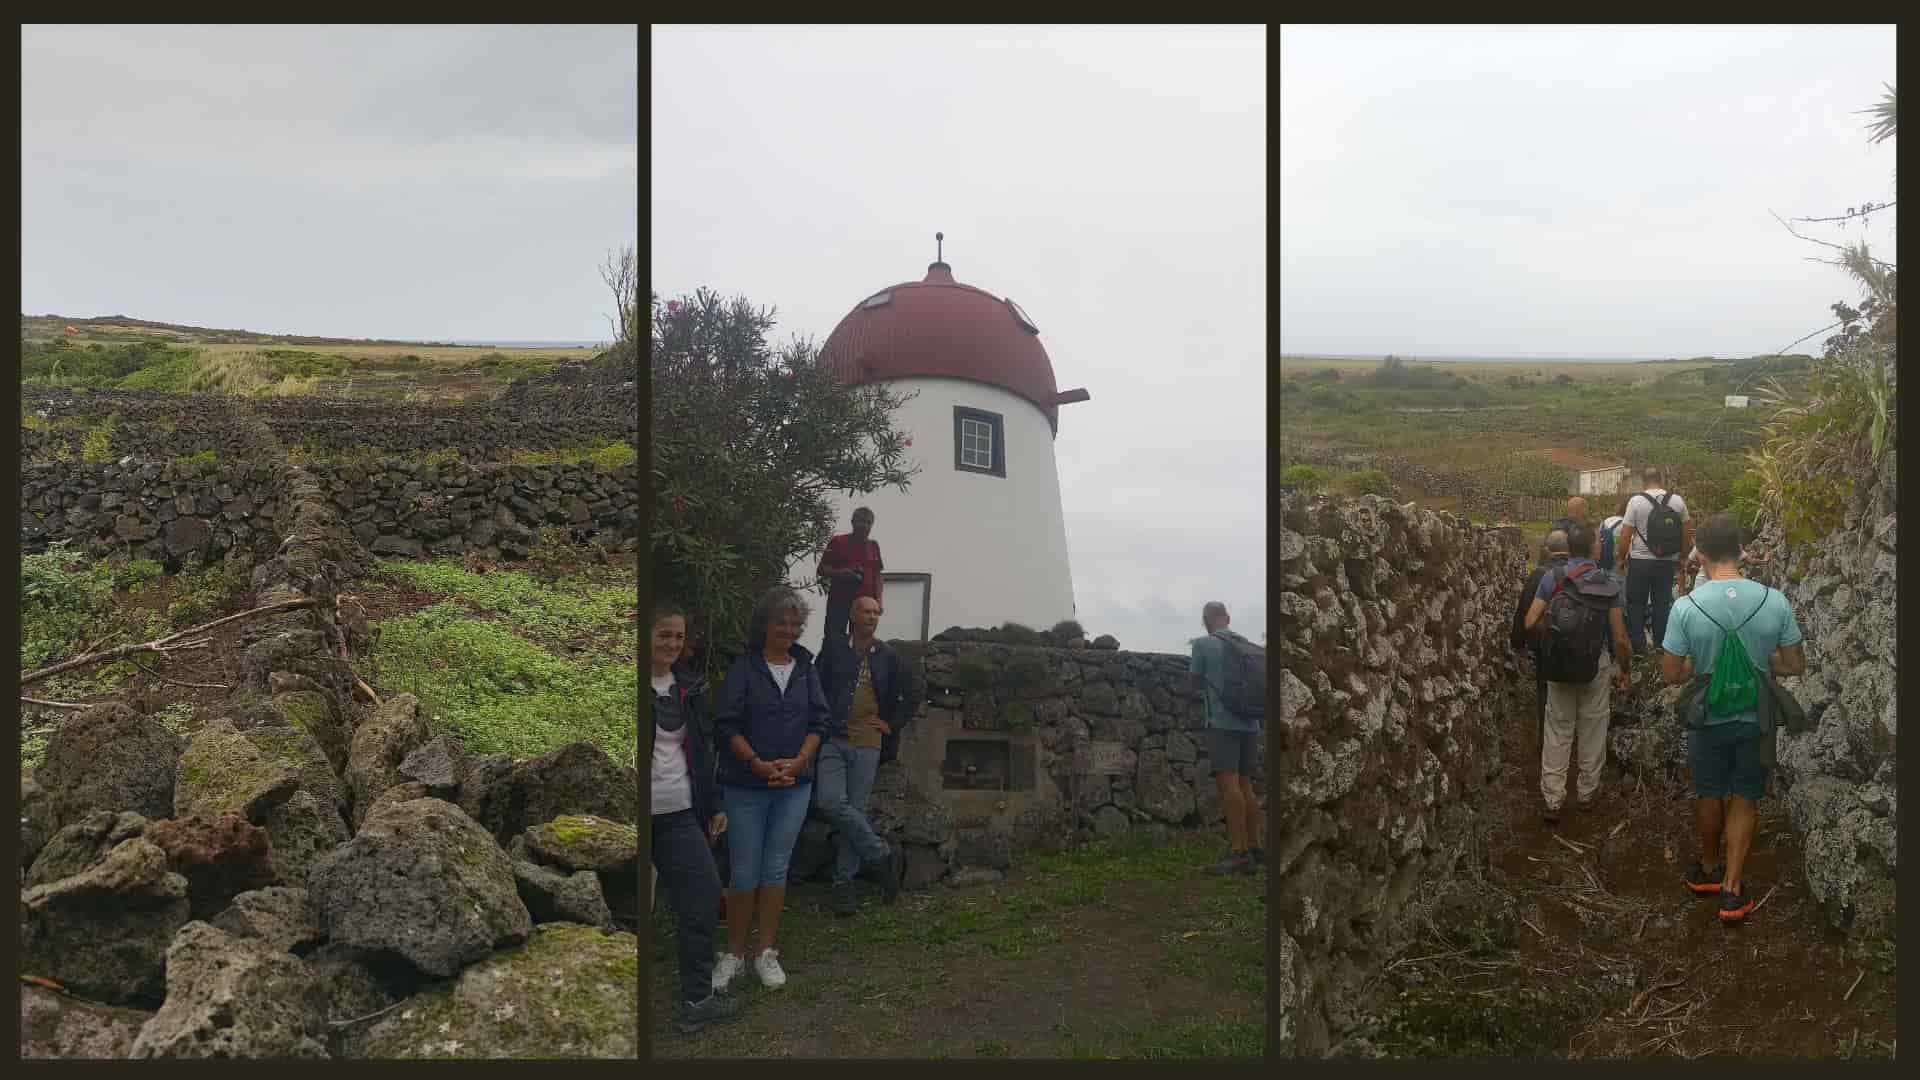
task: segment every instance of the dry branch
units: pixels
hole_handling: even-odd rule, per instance
[[[211,639],[188,641],[182,640],[234,622],[261,616],[314,607],[317,602],[310,598],[301,598],[255,608],[180,631],[151,641],[83,655],[21,676],[20,684],[24,686],[82,667],[109,662],[144,653],[165,653],[211,645]]]
[[[20,701],[29,704],[48,708],[65,709],[84,709],[90,707],[88,703],[80,703],[53,701],[21,696]]]
[[[207,684],[184,681],[171,678],[141,664],[137,661],[133,661],[135,667],[142,672],[169,684],[191,688],[230,690],[231,686],[224,684]]]

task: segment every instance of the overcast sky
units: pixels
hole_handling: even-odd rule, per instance
[[[639,199],[638,27],[22,27],[22,311],[29,314],[124,315],[205,326],[332,336],[450,339],[606,339],[612,303],[595,270],[610,249],[635,242]]]
[[[1263,28],[653,29],[651,59],[651,286],[665,298],[708,287],[780,309],[780,332],[823,340],[853,305],[884,286],[923,277],[939,229],[956,279],[1018,300],[1039,326],[1061,388],[1087,387],[1091,402],[1062,407],[1057,450],[1078,616],[1091,634],[1113,633],[1125,648],[1185,652],[1207,599],[1227,602],[1237,628],[1257,642],[1265,629],[1265,375],[1267,87]]]
[[[1894,198],[1894,142],[1869,146],[1861,115],[1895,79],[1895,34],[1891,27],[1505,29],[1494,27],[1347,28],[1285,27],[1281,31],[1281,331],[1283,352],[1637,358],[1744,356],[1774,351],[1831,321],[1830,303],[1858,296],[1840,270],[1804,260],[1825,251],[1792,238],[1769,216],[1827,216]],[[1868,238],[1890,254],[1895,217],[1892,210],[1872,217]],[[1842,234],[1834,225],[1812,235],[1842,241],[1861,232],[1855,222]],[[1818,353],[1819,337],[1793,350]]]

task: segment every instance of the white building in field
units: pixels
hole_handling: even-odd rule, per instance
[[[1055,453],[1060,405],[1089,400],[1084,388],[1061,392],[1035,322],[1016,302],[955,281],[949,264],[936,260],[923,279],[885,287],[863,298],[837,325],[822,347],[823,362],[851,383],[881,382],[913,396],[895,415],[895,426],[908,435],[907,458],[919,470],[905,493],[891,488],[836,499],[836,532],[846,532],[855,506],[871,507],[885,566],[882,639],[925,639],[951,626],[986,627],[1014,621],[1041,630],[1076,614]],[[794,567],[794,578],[811,581],[817,551]]]

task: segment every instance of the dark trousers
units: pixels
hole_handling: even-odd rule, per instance
[[[681,998],[688,1003],[702,1001],[712,993],[712,967],[714,959],[714,940],[721,886],[704,828],[691,809],[651,816],[652,861],[659,874],[660,883],[676,914]]]
[[[1644,559],[1629,558],[1626,586],[1625,615],[1633,651],[1637,654],[1646,652],[1650,644],[1647,639],[1649,602],[1651,606],[1653,648],[1661,647],[1673,602],[1674,560]]]
[[[827,643],[846,640],[849,635],[850,611],[852,601],[856,597],[850,597],[843,601],[836,601],[829,599],[826,610],[823,643],[823,652]]]

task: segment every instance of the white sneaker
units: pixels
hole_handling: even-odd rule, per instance
[[[754,963],[756,971],[763,985],[769,989],[776,989],[785,985],[786,976],[777,959],[777,950],[765,949],[757,956]]]
[[[733,954],[723,952],[715,963],[711,979],[712,989],[716,992],[726,992],[730,984],[745,966],[742,958]]]

